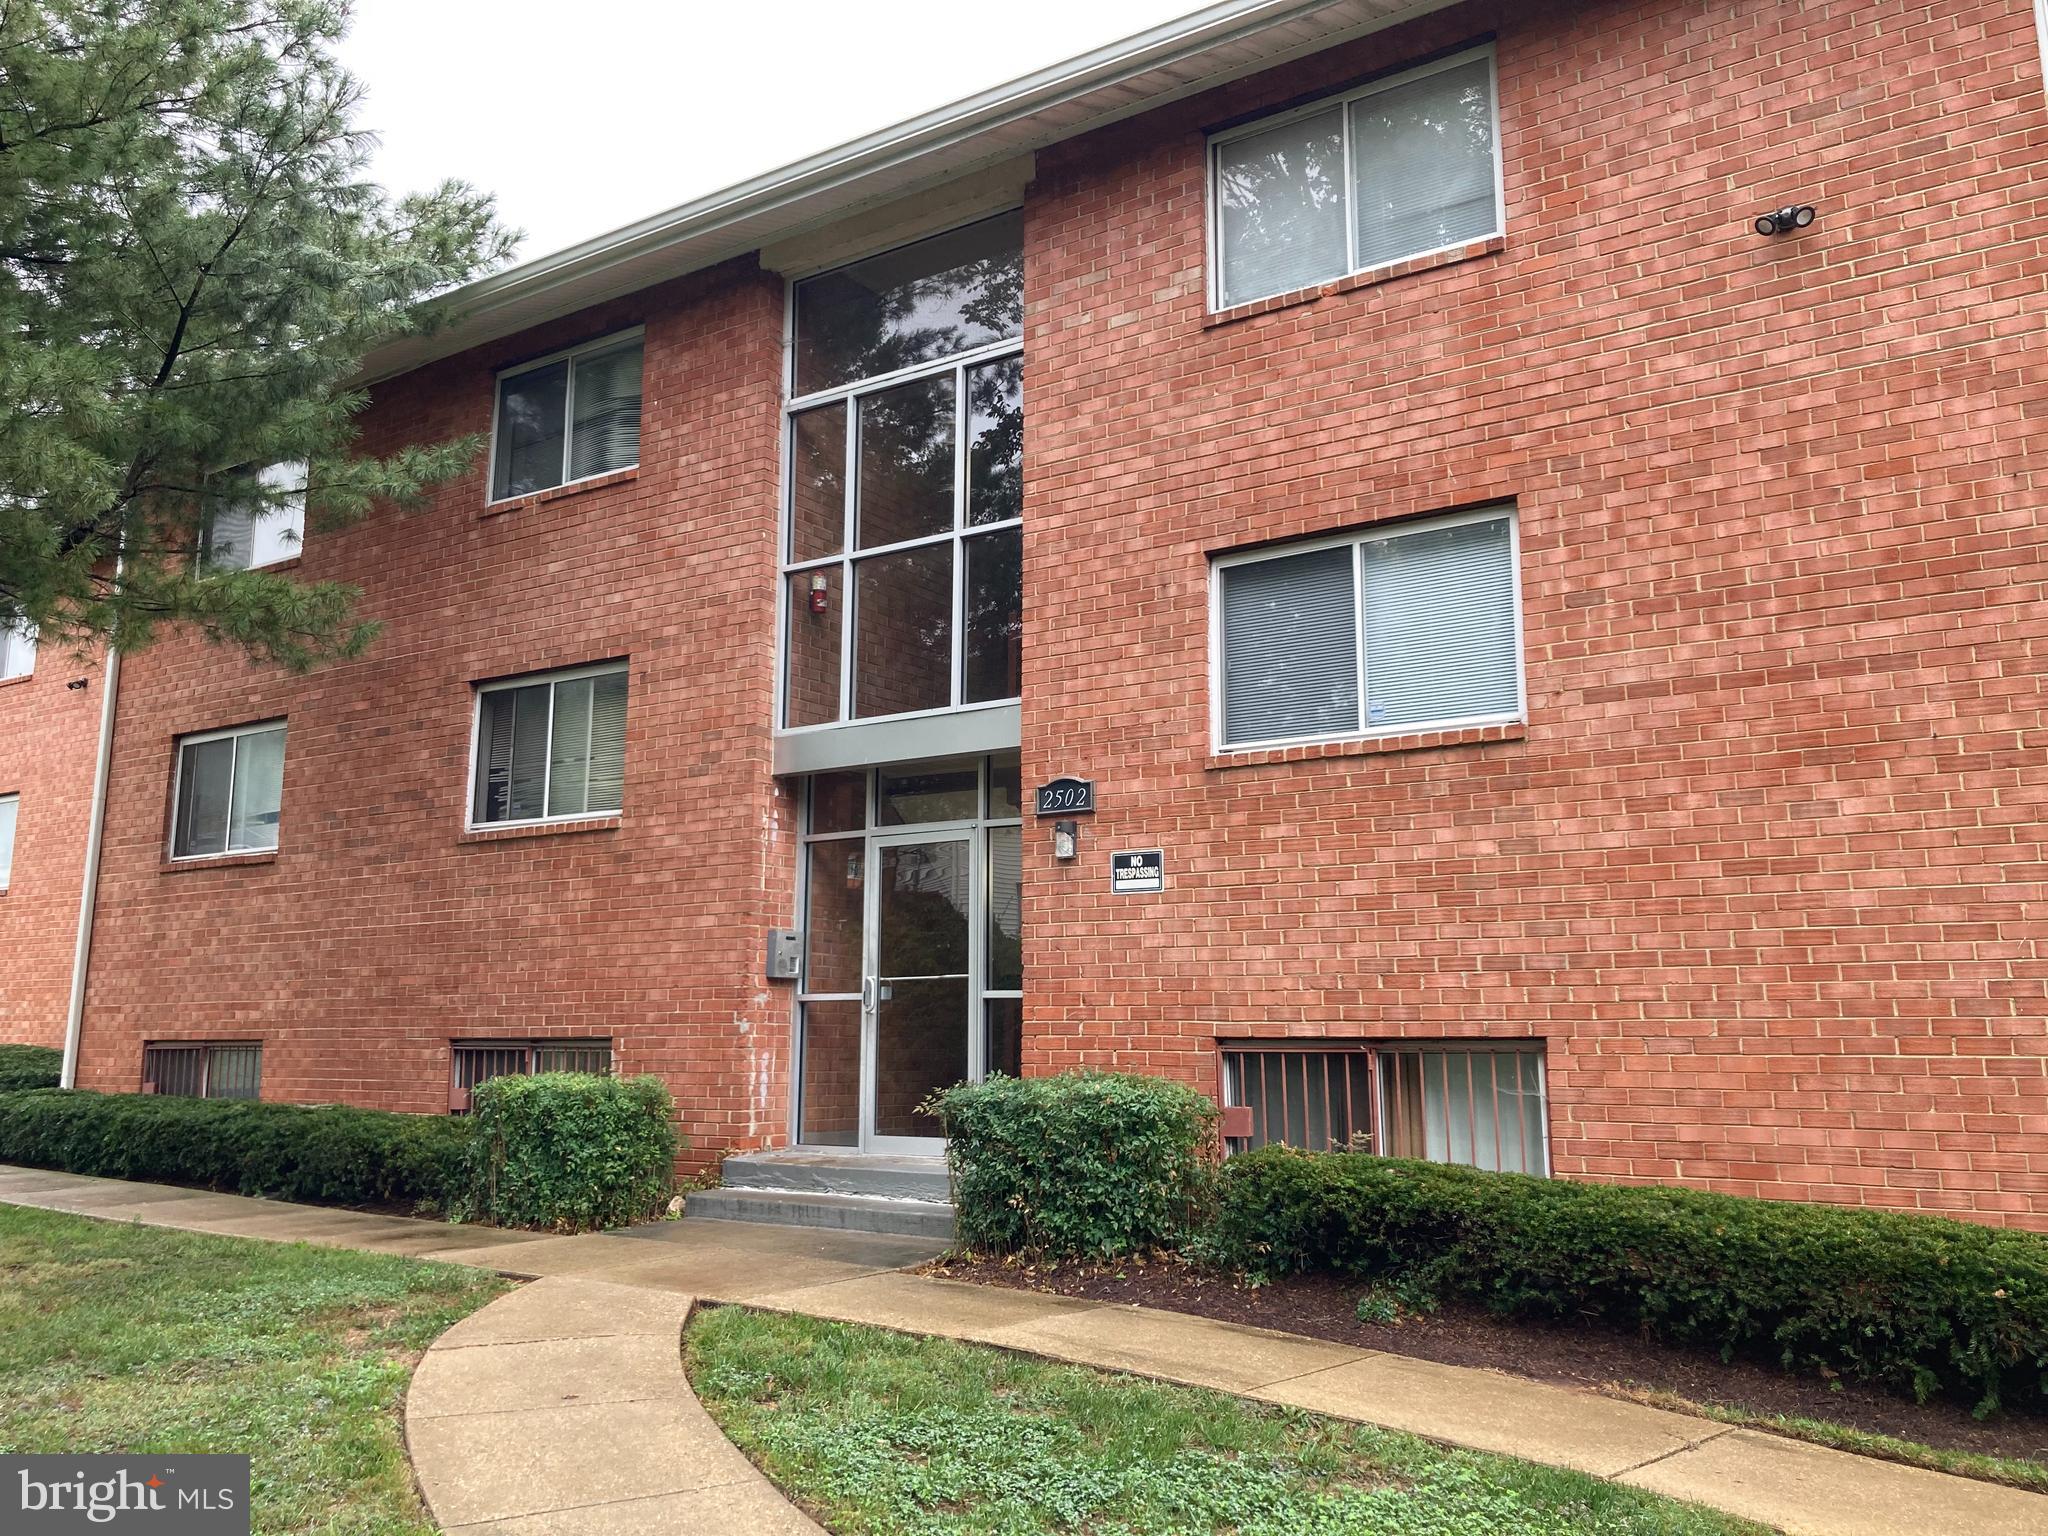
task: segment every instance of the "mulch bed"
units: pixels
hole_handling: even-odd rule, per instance
[[[1036,1267],[1004,1260],[941,1259],[924,1271],[962,1281],[1145,1306],[1315,1337],[1357,1347],[1605,1391],[1621,1386],[1674,1393],[1694,1402],[1825,1421],[1945,1449],[2048,1462],[2048,1417],[2004,1415],[1979,1423],[1964,1404],[1936,1401],[1921,1406],[1872,1389],[1785,1374],[1756,1363],[1734,1363],[1598,1327],[1503,1320],[1467,1303],[1448,1303],[1440,1313],[1387,1325],[1361,1323],[1354,1311],[1362,1286],[1330,1276],[1296,1276],[1253,1288],[1220,1273],[1168,1261],[1126,1265]]]

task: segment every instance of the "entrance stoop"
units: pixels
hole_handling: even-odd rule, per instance
[[[871,1155],[813,1149],[792,1149],[732,1156],[725,1161],[723,1186],[687,1195],[684,1216],[952,1240],[955,1230],[949,1175],[943,1156]]]

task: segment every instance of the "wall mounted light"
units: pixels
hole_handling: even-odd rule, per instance
[[[1753,226],[1758,234],[1768,237],[1779,236],[1806,228],[1814,222],[1816,210],[1810,205],[1789,205],[1759,216]]]
[[[89,685],[87,679],[81,678],[69,681],[65,685],[66,691],[80,691],[86,689]]]
[[[827,574],[822,570],[812,572],[809,583],[808,598],[809,611],[814,614],[822,615],[828,612],[829,592],[829,584]]]
[[[1053,847],[1055,860],[1070,861],[1077,857],[1078,821],[1064,819],[1055,821],[1053,829]]]

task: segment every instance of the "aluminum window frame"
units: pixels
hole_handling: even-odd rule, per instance
[[[20,812],[22,797],[19,792],[0,793],[0,812],[12,812],[12,822],[8,829],[9,835],[5,848],[6,858],[0,865],[0,894],[4,894],[10,889],[12,881],[12,868],[20,836]]]
[[[288,716],[275,718],[228,728],[182,734],[173,739],[174,768],[171,785],[169,838],[167,842],[169,862],[183,864],[274,853],[282,848],[282,808],[284,768],[280,763],[280,809],[278,842],[267,846],[236,847],[230,844],[218,852],[182,853],[178,852],[178,812],[184,779],[187,748],[225,739],[236,740],[228,771],[227,827],[231,829],[234,822],[234,780],[239,761],[240,739],[273,731],[288,733]]]
[[[622,347],[637,340],[643,349],[641,410],[644,442],[645,408],[645,325],[634,325],[585,342],[578,343],[495,372],[492,417],[486,461],[486,506],[495,506],[545,494],[641,467],[641,455],[634,462],[575,478],[569,476],[574,446],[575,381],[578,360]],[[497,448],[505,382],[564,361],[569,363],[565,385],[562,479],[551,485],[524,492],[500,494],[497,485]]]
[[[622,776],[621,804],[618,810],[591,811],[527,818],[480,821],[476,819],[477,774],[481,759],[481,723],[484,699],[488,694],[544,685],[549,686],[547,747],[544,763],[541,803],[546,806],[551,788],[556,686],[562,683],[615,674],[627,675],[627,714],[630,722],[632,693],[630,657],[609,661],[472,683],[471,724],[463,819],[465,832],[493,831],[622,817],[624,810],[624,785]],[[625,743],[622,739],[622,774]]]
[[[16,625],[0,626],[0,682],[32,677],[35,671],[38,649],[38,633],[32,625]],[[17,668],[17,660],[24,657],[26,662]]]
[[[1508,230],[1497,44],[1490,40],[1466,49],[1402,69],[1358,86],[1234,125],[1209,135],[1206,148],[1205,195],[1207,205],[1205,223],[1208,311],[1213,314],[1276,298],[1325,283],[1378,271],[1463,248],[1478,241],[1504,237]],[[1357,223],[1353,201],[1356,183],[1350,108],[1352,103],[1480,59],[1488,60],[1492,125],[1495,217],[1490,231],[1367,266],[1359,264]],[[1222,207],[1219,184],[1220,150],[1235,141],[1331,110],[1338,108],[1342,130],[1345,193],[1346,267],[1303,287],[1224,301]]]
[[[1510,501],[1448,514],[1392,519],[1343,533],[1284,542],[1212,556],[1209,563],[1209,604],[1210,744],[1215,756],[1300,746],[1394,738],[1452,730],[1526,722],[1528,714],[1519,508]],[[1362,563],[1365,544],[1422,532],[1505,519],[1508,527],[1517,701],[1512,711],[1372,727],[1367,722],[1367,633]],[[1225,647],[1223,591],[1229,569],[1345,546],[1353,547],[1352,572],[1359,723],[1356,729],[1229,742],[1225,734]]]
[[[296,468],[300,479],[293,501],[285,506],[268,508],[270,512],[287,511],[294,537],[275,558],[258,562],[254,558],[255,527],[262,518],[252,518],[250,560],[237,564],[217,560],[212,552],[218,506],[209,511],[201,531],[198,563],[203,570],[227,572],[271,569],[297,560],[302,557],[307,526],[311,471],[308,462],[301,460],[285,460],[262,466],[242,466],[226,473],[249,473],[251,480],[260,484],[264,474],[277,469]]]
[[[802,1098],[806,1036],[804,1009],[808,1003],[865,1003],[864,992],[822,992],[810,988],[808,941],[812,921],[811,850],[817,844],[842,843],[861,851],[864,882],[873,876],[867,859],[878,838],[900,837],[904,841],[966,838],[970,849],[970,880],[981,895],[983,923],[970,923],[970,998],[968,1069],[972,1081],[986,1076],[986,1002],[1024,998],[1023,989],[987,988],[987,930],[990,890],[989,832],[1004,828],[1025,829],[1028,820],[1020,771],[1018,815],[993,815],[993,762],[1016,754],[1005,751],[826,771],[830,773],[857,772],[863,776],[863,815],[860,827],[834,832],[814,832],[812,826],[817,774],[805,775],[800,796],[795,909],[806,949],[791,997],[792,1063],[788,1104],[792,1146],[829,1147],[836,1144],[802,1141]],[[970,767],[976,772],[975,813],[965,818],[884,826],[879,820],[879,780],[883,774],[906,768]],[[860,1023],[859,1100],[856,1107],[856,1150],[863,1150],[869,1106],[867,1018]],[[870,960],[867,901],[862,902],[861,970],[866,977]]]
[[[811,279],[1020,210],[1017,202],[905,240],[899,240],[792,275],[785,284],[784,381],[780,453],[780,513],[777,546],[774,731],[789,736],[1015,707],[1022,696],[964,703],[966,632],[966,541],[982,536],[1023,527],[1023,516],[975,526],[967,524],[971,446],[967,374],[979,366],[1023,355],[1023,333],[945,357],[797,395],[797,288]],[[946,705],[886,715],[862,716],[853,713],[856,621],[856,568],[861,562],[944,543],[952,544],[951,634],[948,701]],[[859,501],[859,398],[945,374],[953,374],[955,426],[952,527],[944,532],[866,549],[856,548]],[[839,705],[837,719],[801,726],[788,724],[792,577],[809,571],[837,569],[840,585]],[[843,405],[846,436],[840,552],[807,560],[794,560],[795,496],[794,421],[799,415],[836,404]]]

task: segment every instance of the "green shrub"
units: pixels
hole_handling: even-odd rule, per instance
[[[0,1093],[59,1086],[63,1053],[56,1049],[30,1045],[0,1045]]]
[[[1082,1072],[1039,1078],[996,1077],[942,1091],[931,1103],[946,1125],[960,1240],[970,1248],[991,1252],[1028,1252],[1055,1258],[1107,1259],[1175,1245],[1199,1225],[1206,1213],[1214,1162],[1216,1111],[1208,1099],[1183,1085],[1148,1076]]]
[[[98,1176],[180,1184],[297,1201],[374,1206],[447,1207],[462,1185],[469,1130],[452,1119],[343,1107],[305,1107],[259,1102],[43,1089],[0,1096],[0,1161]]]
[[[1683,1344],[1873,1383],[1923,1399],[1939,1391],[1969,1395],[1981,1414],[2001,1406],[2037,1409],[2048,1403],[2048,1237],[1926,1216],[1881,1213],[1668,1188],[1587,1184],[1340,1153],[1311,1154],[1268,1148],[1229,1160],[1221,1178],[1214,1246],[1219,1259],[1256,1274],[1326,1269],[1396,1285],[1408,1293],[1472,1299],[1503,1315],[1594,1321]]]
[[[678,1143],[672,1099],[658,1078],[562,1073],[499,1077],[479,1086],[472,1095],[473,1144],[464,1213],[505,1226],[572,1232],[624,1225],[660,1214],[672,1192]]]

